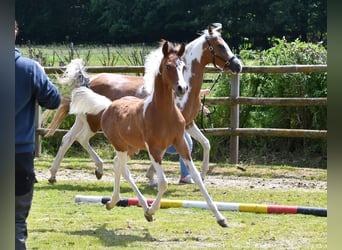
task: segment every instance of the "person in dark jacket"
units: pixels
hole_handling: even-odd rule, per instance
[[[27,224],[26,220],[29,214],[33,197],[34,184],[36,180],[34,171],[35,131],[34,123],[35,117],[35,107],[37,103],[42,107],[49,109],[57,109],[61,100],[61,96],[58,90],[50,80],[41,66],[36,61],[21,56],[19,50],[15,48],[15,246],[16,250],[26,249],[27,229]],[[15,38],[19,30],[17,24],[15,21]]]

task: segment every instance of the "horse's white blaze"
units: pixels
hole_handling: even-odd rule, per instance
[[[178,81],[178,86],[179,84],[182,88],[186,88],[188,84],[187,80],[186,82],[183,74],[183,70],[185,66],[185,63],[183,61],[179,60],[178,59],[176,65],[178,66],[176,67],[177,71]]]

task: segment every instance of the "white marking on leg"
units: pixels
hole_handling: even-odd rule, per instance
[[[192,160],[185,160],[183,159],[184,162],[187,167],[189,168],[190,174],[194,181],[199,187],[201,191],[202,195],[203,195],[207,203],[208,207],[216,217],[217,221],[221,221],[225,220],[225,218],[219,211],[216,205],[211,198],[206,188],[205,187],[199,172],[196,168]]]

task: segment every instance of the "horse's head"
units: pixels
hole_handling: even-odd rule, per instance
[[[209,25],[207,31],[204,35],[205,37],[205,41],[204,50],[207,50],[208,56],[210,57],[209,61],[217,68],[220,70],[225,70],[225,71],[229,70],[233,73],[240,73],[242,69],[242,64],[240,60],[234,55],[229,47],[222,37],[220,31],[223,25],[219,24],[215,24],[216,27]]]
[[[171,85],[176,95],[177,96],[181,96],[185,94],[188,89],[188,85],[184,79],[183,73],[185,65],[184,61],[182,59],[185,49],[185,44],[182,43],[181,45],[177,46],[167,41],[163,41],[162,50],[164,57],[161,62],[159,71],[161,75],[164,82]]]

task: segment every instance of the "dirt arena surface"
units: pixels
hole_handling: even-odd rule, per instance
[[[244,173],[248,173],[248,167],[243,170],[235,170],[234,174],[230,174],[225,167],[211,167],[211,171],[208,173],[204,182],[207,187],[213,187],[217,186],[231,188],[237,188],[254,189],[258,190],[267,189],[313,191],[318,191],[327,190],[327,181],[320,181],[314,180],[316,175],[320,170],[320,173],[325,170],[313,169],[299,169],[295,171],[288,171],[272,170],[275,177],[266,178],[256,177],[247,176],[237,176],[239,172]],[[59,180],[92,181],[98,181],[92,171],[95,171],[95,166],[93,170],[85,169],[72,169],[65,167],[61,167],[57,173],[57,183]],[[132,175],[136,183],[148,183],[148,179],[144,176],[149,165],[144,164],[142,165],[134,164],[129,165]],[[170,185],[178,185],[179,178],[178,173],[177,166],[171,168],[169,166],[165,172],[168,181]],[[113,182],[114,178],[114,174],[111,166],[105,163],[103,178],[99,181]],[[40,170],[36,170],[36,174],[38,181],[47,181],[50,176],[50,173],[48,169]],[[261,172],[265,171],[263,168],[259,170],[252,170]]]

